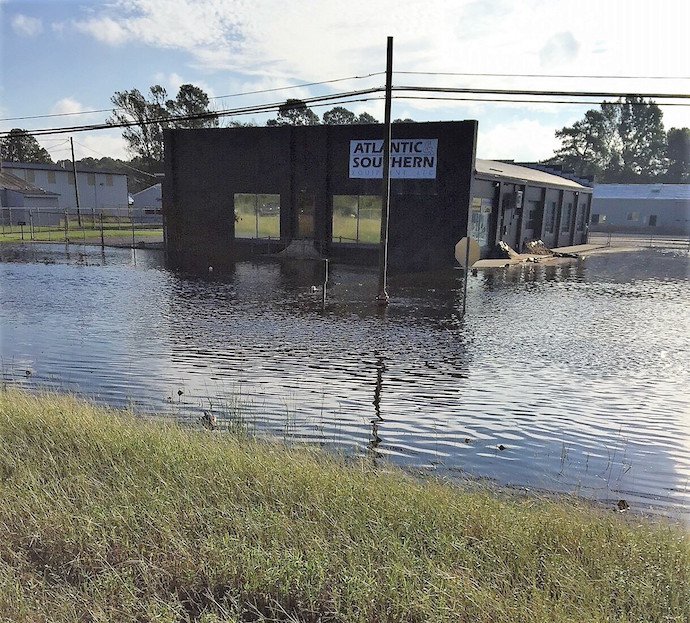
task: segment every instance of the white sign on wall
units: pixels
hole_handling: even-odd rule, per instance
[[[392,139],[391,143],[390,166],[390,179],[435,179],[437,164],[437,147],[438,139]],[[350,140],[349,178],[382,178],[383,140]]]

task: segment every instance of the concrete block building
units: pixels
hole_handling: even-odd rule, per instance
[[[383,125],[344,125],[340,126],[298,126],[171,130],[165,132],[165,176],[163,184],[163,208],[168,256],[174,266],[201,270],[250,255],[279,253],[296,240],[305,241],[323,256],[341,260],[376,264],[380,240]],[[476,159],[477,121],[394,124],[391,152],[391,188],[389,234],[389,268],[395,272],[435,270],[455,266],[454,245],[469,232],[480,242],[483,256],[490,255],[500,239],[519,249],[524,241],[547,234],[559,244],[577,244],[585,239],[591,189],[566,179],[531,169]]]

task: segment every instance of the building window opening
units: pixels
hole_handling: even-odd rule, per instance
[[[638,221],[639,219],[639,213],[637,212],[631,212],[627,213],[627,220],[630,221]]]
[[[238,193],[234,195],[235,238],[263,238],[276,239],[280,237],[280,194],[250,194]]]
[[[30,183],[34,183],[35,181],[35,172],[32,170],[27,170],[26,173],[26,181]]]
[[[650,215],[649,218],[649,226],[652,227],[656,227],[657,225],[657,215]]]
[[[358,196],[354,195],[333,195],[333,221],[332,242],[359,244],[378,244],[380,240],[381,217],[382,207],[381,197],[373,195]]]
[[[552,234],[554,231],[557,206],[557,202],[552,202],[546,211],[545,220],[545,233]]]
[[[87,176],[87,184],[90,186],[95,186],[95,179],[96,177],[94,173],[88,173]]]
[[[533,232],[538,227],[542,208],[541,202],[539,201],[528,200],[527,213],[527,219],[525,229]]]
[[[577,231],[581,232],[584,230],[585,224],[586,208],[587,208],[586,204],[582,203],[584,204],[580,204],[580,209],[578,214],[577,223]]]
[[[56,182],[56,172],[54,171],[49,171],[51,170],[47,171],[47,177],[48,183],[53,184],[57,183]]]
[[[113,175],[111,174],[106,174],[106,186],[113,186]]]
[[[473,197],[471,205],[470,232],[470,237],[477,241],[479,247],[487,247],[489,243],[489,221],[491,216],[493,201],[489,198]]]
[[[561,223],[560,232],[566,232],[570,231],[570,223],[572,215],[573,203],[566,203],[565,209]]]

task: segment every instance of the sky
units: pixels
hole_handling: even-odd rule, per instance
[[[145,93],[154,83],[164,86],[172,98],[181,84],[192,83],[208,92],[214,109],[220,110],[383,86],[386,57],[386,36],[394,36],[394,72],[394,80],[394,86],[416,86],[623,92],[628,93],[690,93],[690,1],[684,0],[349,0],[345,2],[301,0],[0,0],[0,130],[53,128],[104,122],[112,106],[110,99],[115,92],[136,88]],[[475,119],[479,121],[478,158],[540,160],[551,156],[559,144],[554,131],[581,119],[586,110],[597,106],[595,97],[582,104],[504,103],[395,98],[392,117],[424,121]],[[76,156],[130,158],[118,129],[73,134]],[[665,128],[690,126],[690,106],[662,106]],[[40,137],[39,141],[55,159],[69,158],[68,134]],[[382,121],[384,102],[377,99],[343,104],[358,113],[366,111]],[[253,115],[231,119],[263,125],[271,115]],[[606,78],[559,78],[542,76],[610,76]],[[329,85],[296,86],[338,79]],[[335,104],[313,110],[321,114]],[[505,76],[456,75],[481,73]],[[263,93],[251,91],[282,89]]]

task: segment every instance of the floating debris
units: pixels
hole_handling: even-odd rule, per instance
[[[217,430],[217,419],[215,415],[205,410],[203,412],[203,416],[200,417],[199,422],[203,427],[209,430]]]

